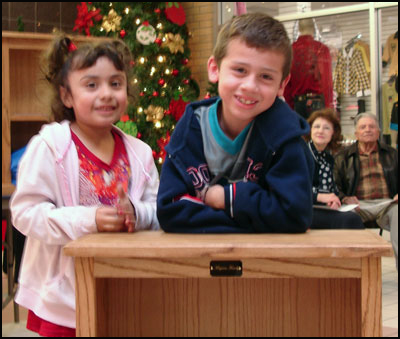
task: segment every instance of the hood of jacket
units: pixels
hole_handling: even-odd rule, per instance
[[[41,129],[39,133],[43,140],[48,146],[57,162],[58,163],[63,159],[71,146],[72,142],[71,134],[70,129],[70,121],[65,120],[60,123],[55,122],[48,124],[44,125]]]

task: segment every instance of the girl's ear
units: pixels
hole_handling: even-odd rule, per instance
[[[65,107],[66,106],[68,108],[72,108],[72,100],[71,95],[67,89],[66,87],[60,86],[60,97]]]
[[[219,76],[219,72],[217,63],[213,55],[208,60],[207,66],[208,72],[209,81],[212,83],[216,83],[218,80]]]

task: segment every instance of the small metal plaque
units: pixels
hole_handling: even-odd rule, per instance
[[[242,276],[242,262],[240,261],[211,261],[210,264],[210,276],[221,277],[238,276]]]

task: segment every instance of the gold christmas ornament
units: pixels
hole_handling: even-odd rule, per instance
[[[108,15],[103,17],[103,19],[102,28],[105,29],[107,33],[111,31],[115,32],[120,30],[120,26],[122,17],[117,14],[114,9],[111,9],[108,14]]]
[[[147,109],[143,110],[146,115],[146,121],[159,121],[163,119],[164,115],[164,109],[162,108],[163,107],[150,105]]]
[[[184,41],[180,35],[180,34],[167,33],[166,35],[165,33],[165,40],[162,44],[161,47],[165,47],[169,48],[171,53],[176,54],[179,50],[179,52],[184,53]]]

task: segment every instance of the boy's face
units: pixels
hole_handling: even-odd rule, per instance
[[[228,43],[226,56],[222,59],[219,69],[213,55],[208,62],[208,71],[210,82],[219,82],[218,86],[219,94],[222,100],[222,105],[221,128],[226,132],[222,125],[229,124],[228,129],[234,129],[239,132],[258,115],[272,106],[277,96],[282,96],[289,77],[282,81],[282,73],[284,62],[284,57],[282,53],[269,50],[264,50],[248,47],[246,43],[239,38],[235,38]]]

